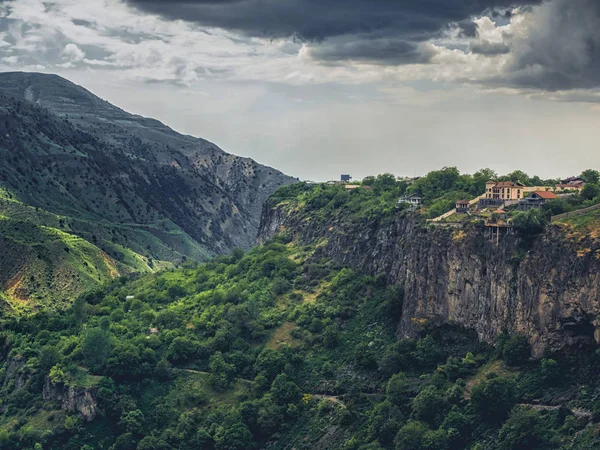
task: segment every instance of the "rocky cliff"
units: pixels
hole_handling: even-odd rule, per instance
[[[476,330],[482,340],[492,342],[503,332],[525,334],[530,339],[535,355],[540,356],[546,348],[556,349],[600,340],[600,244],[589,237],[576,242],[568,238],[561,228],[553,226],[532,242],[526,243],[516,235],[508,235],[497,246],[487,240],[483,226],[471,225],[455,228],[435,227],[427,224],[417,214],[403,212],[382,222],[351,222],[340,217],[321,220],[304,216],[285,205],[265,208],[260,230],[262,240],[284,231],[304,243],[319,242],[318,254],[363,272],[384,276],[388,282],[401,286],[405,292],[403,311],[398,330],[399,336],[416,336],[425,323],[438,322],[457,323]]]
[[[48,377],[45,381],[43,389],[43,399],[54,402],[60,405],[61,409],[70,413],[79,413],[85,421],[91,421],[96,417],[98,408],[95,396],[96,392],[96,388],[90,388],[71,386],[61,383],[53,383]]]

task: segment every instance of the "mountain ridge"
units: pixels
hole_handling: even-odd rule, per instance
[[[259,164],[252,160],[228,154],[213,144],[200,138],[181,135],[160,122],[131,114],[95,96],[85,89],[57,76],[22,73],[0,74],[0,186],[3,191],[0,213],[7,223],[15,218],[35,225],[38,235],[52,221],[53,237],[65,238],[57,231],[70,233],[88,242],[112,259],[110,267],[129,259],[128,270],[115,271],[119,275],[138,271],[140,262],[150,270],[179,263],[188,259],[201,261],[236,248],[250,248],[256,241],[262,204],[274,190],[295,180],[274,169]],[[4,230],[1,236],[28,246],[45,246],[46,242],[29,242],[16,232],[8,233]],[[28,280],[42,275],[29,273],[30,263],[9,271]],[[27,298],[40,288],[25,286],[15,298]],[[67,296],[72,298],[95,283],[82,283]],[[112,271],[103,269],[99,283],[109,278]],[[0,279],[5,292],[12,279]],[[53,276],[45,274],[46,285],[52,285]],[[74,276],[84,273],[76,269]]]

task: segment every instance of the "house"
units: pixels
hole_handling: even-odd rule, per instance
[[[350,182],[352,181],[352,177],[350,175],[346,174],[342,174],[341,177],[341,181],[344,182]]]
[[[516,200],[522,199],[527,188],[521,182],[497,182],[493,180],[486,181],[485,197],[479,200],[478,208],[486,208],[492,206],[499,206],[503,205],[505,201]]]
[[[569,178],[562,180],[561,179],[561,184],[576,184],[585,183],[585,181],[583,178],[579,177],[569,177]]]
[[[469,201],[465,200],[461,200],[456,202],[456,213],[460,214],[464,214],[468,213],[469,209]]]
[[[346,184],[345,187],[346,190],[352,190],[357,189],[361,187],[360,185],[356,185]]]
[[[412,205],[413,206],[418,206],[422,204],[422,199],[421,195],[417,194],[413,194],[411,195],[402,197],[398,200],[398,204],[403,204],[407,203]]]
[[[527,210],[533,208],[540,208],[546,201],[556,199],[557,195],[551,192],[545,191],[534,191],[525,198],[519,201],[519,210]]]
[[[486,199],[503,200],[518,200],[522,198],[525,185],[519,182],[496,182],[490,179],[486,184]]]
[[[571,177],[560,181],[562,183],[556,185],[556,190],[560,191],[569,190],[577,190],[581,191],[585,185],[585,180],[579,177]]]
[[[128,300],[132,300],[136,297],[132,295],[131,295],[127,295],[125,299]]]

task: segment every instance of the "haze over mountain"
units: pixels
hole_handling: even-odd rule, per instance
[[[248,248],[255,243],[262,206],[266,198],[279,187],[294,182],[292,178],[252,160],[231,155],[205,140],[179,134],[158,121],[130,114],[102,100],[83,88],[57,76],[32,73],[2,73],[0,77],[0,186],[2,190],[0,245],[4,258],[0,281],[9,299],[27,301],[34,290],[39,298],[70,298],[89,285],[129,271],[147,271],[188,258],[204,260],[212,255],[225,253],[237,247]]]

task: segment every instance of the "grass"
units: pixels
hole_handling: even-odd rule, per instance
[[[588,236],[596,239],[600,237],[600,209],[596,209],[588,212],[584,214],[571,216],[560,219],[555,222],[564,226],[567,232],[570,237],[583,237]]]
[[[74,387],[87,388],[87,389],[95,387],[102,381],[104,377],[90,374],[86,369],[82,367],[78,367],[74,373],[71,373],[72,377],[69,381],[69,384]]]
[[[298,346],[301,342],[291,336],[291,333],[293,330],[298,328],[298,326],[290,322],[286,322],[276,329],[273,333],[270,339],[267,344],[268,347],[274,349],[280,349],[283,345],[287,345],[291,347]]]
[[[467,380],[465,391],[465,399],[470,399],[470,394],[473,388],[474,387],[479,384],[486,379],[487,375],[491,373],[494,373],[500,377],[508,377],[515,376],[517,372],[506,367],[502,360],[493,360],[479,368],[476,374]]]

